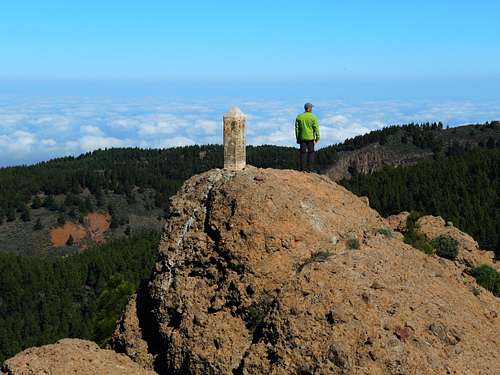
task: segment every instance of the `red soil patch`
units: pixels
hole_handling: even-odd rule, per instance
[[[92,240],[98,243],[103,242],[105,238],[105,232],[109,229],[110,225],[110,217],[108,214],[96,213],[95,212],[87,215],[86,219]]]
[[[87,233],[84,227],[82,226],[70,223],[66,223],[63,227],[59,227],[51,230],[50,233],[52,243],[54,247],[60,247],[66,245],[67,242],[70,235],[73,237],[74,242],[78,244],[86,235]]]

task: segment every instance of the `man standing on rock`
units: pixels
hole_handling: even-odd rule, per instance
[[[318,121],[316,115],[312,114],[313,105],[307,102],[304,106],[305,111],[297,116],[295,123],[295,134],[297,143],[300,144],[300,170],[312,171],[314,162],[314,145],[320,140],[320,135]]]

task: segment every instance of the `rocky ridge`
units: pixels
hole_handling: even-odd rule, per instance
[[[386,166],[407,166],[416,164],[419,161],[430,157],[434,154],[429,151],[420,150],[412,152],[407,150],[403,150],[397,151],[387,147],[381,146],[378,144],[371,144],[360,149],[351,151],[343,151],[339,152],[337,161],[328,169],[325,172],[333,181],[339,181],[345,178],[349,179],[353,176],[351,171],[355,168],[359,174],[370,174],[379,170]]]
[[[145,375],[154,375],[155,372],[146,370],[126,356],[113,351],[100,349],[97,344],[89,341],[77,339],[64,339],[59,341],[55,344],[47,345],[40,347],[27,349],[5,362],[3,367],[0,371],[1,374],[25,375],[86,375],[95,374],[118,375],[128,374]]]
[[[499,301],[486,291],[475,297],[464,280],[471,283],[461,264],[426,255],[403,242],[400,234],[384,234],[391,223],[369,207],[367,199],[361,199],[322,176],[291,171],[264,170],[250,167],[237,174],[216,170],[191,178],[172,200],[170,217],[160,249],[160,254],[148,292],[150,311],[147,320],[153,322],[157,342],[156,366],[166,373],[219,374],[288,374],[293,373],[342,374],[494,374],[500,372],[498,352]]]
[[[153,275],[148,286],[132,299],[118,325],[111,345],[115,350],[126,354],[146,371],[153,369],[161,374],[500,374],[499,334],[500,330],[500,301],[484,289],[477,297],[469,289],[474,280],[464,273],[467,262],[491,262],[489,255],[474,247],[474,241],[455,228],[449,234],[461,240],[461,259],[455,262],[424,254],[403,242],[401,233],[405,214],[385,219],[369,207],[367,198],[359,198],[324,176],[285,170],[248,168],[239,172],[214,170],[190,178],[171,201],[171,216],[166,225]],[[450,230],[438,218],[421,221],[421,227],[429,236]]]

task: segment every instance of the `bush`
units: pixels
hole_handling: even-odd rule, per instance
[[[405,233],[404,242],[411,245],[417,249],[429,255],[434,254],[434,249],[433,247],[427,238],[422,232],[418,230],[413,230],[415,231]]]
[[[378,229],[378,233],[389,238],[392,238],[393,236],[393,231],[391,229],[384,227]]]
[[[42,230],[43,228],[43,224],[42,224],[40,219],[37,219],[37,220],[33,228],[35,231]]]
[[[347,241],[347,245],[349,249],[359,249],[360,247],[360,243],[358,239],[356,238],[351,238]]]
[[[404,242],[411,245],[419,250],[423,251],[425,253],[430,255],[434,253],[434,249],[432,245],[425,235],[425,234],[421,232],[417,223],[418,219],[423,215],[419,213],[414,211],[408,216],[406,224],[406,229],[404,233]]]
[[[448,235],[441,235],[434,238],[431,242],[431,244],[435,249],[438,256],[448,259],[453,260],[457,257],[459,252],[458,249],[458,244],[457,240],[452,237]]]
[[[114,274],[109,280],[105,288],[97,299],[96,304],[95,320],[94,335],[95,339],[100,345],[104,345],[108,341],[112,334],[116,324],[117,318],[118,320],[130,297],[134,292],[136,288],[132,283],[124,279],[121,274]]]
[[[329,251],[319,251],[312,253],[311,257],[307,259],[302,263],[297,266],[297,272],[301,272],[306,266],[312,263],[319,263],[324,262],[330,257],[334,254],[333,253]]]
[[[500,273],[493,268],[484,264],[474,268],[470,270],[470,274],[476,279],[477,283],[494,294],[495,296],[500,297]]]

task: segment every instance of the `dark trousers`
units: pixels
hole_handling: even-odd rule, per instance
[[[315,153],[314,150],[315,141],[300,141],[300,171],[313,171]]]

